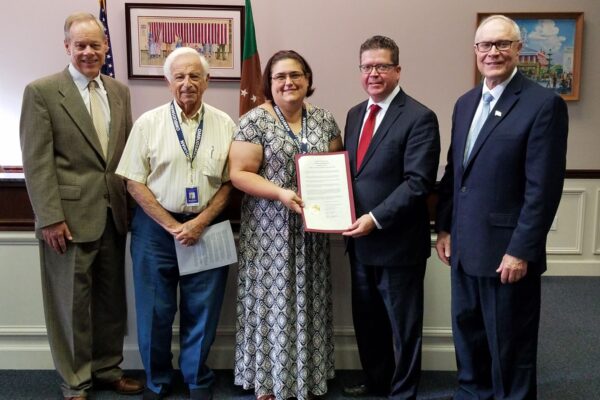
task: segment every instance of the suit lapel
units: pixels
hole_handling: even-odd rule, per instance
[[[62,97],[61,103],[64,109],[74,122],[82,134],[90,144],[93,149],[97,152],[101,159],[104,159],[100,142],[94,128],[90,114],[86,108],[80,93],[67,69],[65,69],[62,80],[59,85],[59,92]]]
[[[116,146],[119,140],[116,136],[123,130],[120,126],[121,120],[120,116],[122,112],[123,106],[122,102],[118,96],[116,96],[116,89],[111,81],[102,77],[102,80],[106,90],[109,103],[110,113],[110,117],[109,138],[107,154],[107,162],[111,160]]]
[[[349,156],[351,170],[356,174],[356,156],[362,123],[366,112],[366,106],[368,102],[366,101],[359,106],[357,110],[352,117],[354,121],[348,124],[349,129],[346,133],[345,143]]]
[[[395,96],[387,110],[383,119],[379,126],[376,130],[362,162],[359,172],[366,166],[375,153],[377,148],[382,142],[396,120],[401,115],[406,99],[406,95],[401,89],[400,92]]]
[[[467,111],[465,115],[469,117],[457,121],[456,131],[457,151],[455,154],[456,164],[463,168],[463,160],[466,147],[467,138],[469,133],[472,121],[481,98],[481,85],[473,93],[471,96],[466,99],[465,107]]]
[[[518,72],[509,83],[494,107],[490,112],[489,116],[486,120],[475,142],[468,161],[465,167],[465,171],[470,166],[480,150],[501,120],[506,117],[517,101],[522,87],[522,75]]]

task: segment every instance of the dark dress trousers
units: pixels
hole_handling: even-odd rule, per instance
[[[454,399],[536,399],[536,364],[540,301],[540,276],[546,269],[545,245],[547,236],[561,197],[565,170],[568,123],[566,103],[551,90],[543,88],[517,72],[505,89],[482,128],[465,167],[463,157],[467,135],[482,93],[482,87],[478,86],[458,99],[452,117],[452,138],[446,170],[440,186],[440,200],[437,213],[437,230],[451,232],[452,308],[453,330],[459,373],[459,388]],[[526,277],[514,284],[502,284],[496,271],[505,253],[529,262]]]
[[[361,127],[366,111],[367,101],[357,105],[348,112],[345,130],[345,148],[349,154],[355,204],[357,217],[371,212],[381,226],[364,237],[347,239],[347,247],[351,262],[353,317],[359,353],[367,384],[372,392],[398,399],[415,399],[421,367],[423,304],[423,284],[426,261],[430,254],[430,228],[426,198],[435,181],[440,149],[438,122],[433,112],[400,90],[391,103],[367,150],[360,169],[356,169],[356,155]]]

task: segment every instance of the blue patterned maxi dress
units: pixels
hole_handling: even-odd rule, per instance
[[[281,202],[245,195],[242,202],[237,302],[237,328],[235,354],[235,384],[251,389],[258,395],[274,394],[278,400],[294,397],[304,400],[310,395],[324,395],[327,390],[327,380],[334,377],[332,313],[329,252],[329,240],[326,234],[304,232],[301,216],[287,209]],[[279,121],[263,108],[255,108],[242,117],[234,140],[262,145],[263,159],[258,174],[278,186],[297,191],[294,157],[299,151],[297,144],[290,138]],[[330,112],[307,104],[308,152],[327,152],[330,141],[340,135],[340,130]]]

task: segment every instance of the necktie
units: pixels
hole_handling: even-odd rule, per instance
[[[88,83],[90,103],[90,111],[94,127],[101,145],[104,157],[107,158],[108,138],[107,123],[102,108],[99,94],[97,91],[98,83],[93,80]]]
[[[490,104],[494,97],[488,92],[484,93],[482,98],[483,102],[482,109],[478,119],[473,123],[467,139],[464,156],[463,165],[466,165],[470,155],[472,149],[481,129],[485,122],[489,114],[490,110]]]
[[[381,107],[376,104],[372,104],[369,109],[369,114],[363,128],[358,147],[357,152],[357,170],[359,169],[362,163],[364,157],[367,151],[374,132],[374,129],[376,117]]]

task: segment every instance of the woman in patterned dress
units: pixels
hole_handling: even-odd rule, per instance
[[[273,55],[266,65],[263,77],[263,90],[267,102],[241,116],[240,124],[230,151],[230,175],[233,185],[245,193],[242,203],[235,359],[235,384],[254,391],[258,400],[281,400],[293,397],[302,400],[327,393],[327,379],[334,378],[333,345],[329,244],[327,234],[304,232],[301,214],[303,203],[297,192],[294,156],[299,153],[338,151],[342,149],[340,131],[331,113],[304,101],[313,93],[312,72],[304,57],[293,51],[280,51]]]

